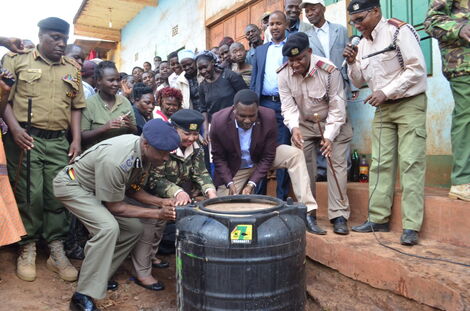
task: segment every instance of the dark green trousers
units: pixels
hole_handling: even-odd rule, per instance
[[[424,190],[426,155],[426,115],[427,99],[425,93],[413,97],[400,100],[394,103],[383,104],[376,111],[373,123],[372,152],[372,161],[370,170],[369,189],[370,202],[369,211],[370,221],[377,223],[385,223],[389,221],[394,195],[396,181],[397,167],[399,169],[402,192],[401,209],[403,229],[420,230],[422,224],[424,212]]]
[[[69,144],[65,136],[54,139],[43,139],[33,136],[34,140],[34,147],[31,151],[31,173],[30,206],[27,206],[26,159],[26,152],[24,155],[19,179],[17,185],[15,197],[17,202],[22,220],[28,234],[22,238],[20,244],[24,244],[42,238],[48,242],[56,240],[65,240],[69,228],[68,219],[68,215],[65,208],[54,196],[52,186],[52,181],[60,170],[67,165]],[[7,134],[4,139],[5,148],[7,159],[9,177],[13,187],[14,186],[21,150],[14,142],[11,134]]]
[[[470,75],[465,75],[463,76],[450,79],[450,84],[453,94],[455,104],[452,116],[452,122],[451,135],[453,158],[453,168],[451,176],[452,185],[470,184]]]

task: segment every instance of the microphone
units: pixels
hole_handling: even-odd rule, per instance
[[[396,45],[392,44],[391,44],[386,48],[384,49],[370,54],[362,57],[362,59],[365,59],[378,55],[389,51],[396,50]]]
[[[351,39],[350,43],[351,47],[354,47],[359,45],[361,38],[358,36],[352,36]],[[345,59],[342,64],[341,69],[345,67],[347,63],[347,60]]]

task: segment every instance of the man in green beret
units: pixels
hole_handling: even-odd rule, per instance
[[[27,233],[20,242],[20,253],[17,263],[17,276],[24,281],[34,281],[36,277],[35,259],[36,255],[36,242],[42,238],[48,243],[51,252],[47,264],[48,268],[58,273],[61,278],[67,281],[76,281],[77,271],[65,256],[63,245],[69,227],[66,211],[59,201],[55,199],[52,189],[52,181],[57,172],[81,153],[80,121],[81,111],[85,106],[79,66],[74,60],[64,56],[69,30],[69,24],[63,20],[55,17],[50,17],[39,22],[39,46],[23,54],[9,53],[4,60],[4,67],[14,74],[16,82],[10,93],[9,104],[6,108],[4,118],[10,130],[4,141],[7,153],[9,179],[16,185],[16,198]],[[31,124],[27,124],[29,102],[31,106]],[[70,129],[72,139],[70,145],[65,134]],[[28,156],[22,156],[28,152],[30,153],[30,165],[26,164]]]

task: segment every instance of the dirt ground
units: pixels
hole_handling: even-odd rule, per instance
[[[68,311],[69,301],[76,287],[76,282],[66,282],[62,280],[54,273],[47,269],[46,264],[48,254],[47,247],[40,246],[37,261],[37,279],[33,282],[25,282],[16,277],[15,271],[16,267],[17,246],[0,247],[0,311]],[[131,264],[128,258],[116,273],[114,278],[120,285],[117,291],[109,291],[106,298],[97,302],[98,307],[104,311],[172,311],[176,309],[175,266],[175,255],[158,256],[171,263],[168,269],[154,269],[154,275],[167,286],[164,291],[154,292],[145,289],[135,284],[131,278]],[[305,311],[318,311],[322,310],[314,300],[308,299]],[[72,260],[73,264],[78,268],[82,261]]]
[[[54,273],[47,269],[46,264],[48,253],[46,248],[40,246],[37,262],[37,279],[33,282],[25,282],[15,276],[17,249],[16,245],[0,248],[0,311],[64,311],[68,310],[69,301],[76,287],[76,282],[71,283],[63,281]],[[114,278],[121,285],[115,292],[109,291],[106,298],[97,302],[99,309],[109,311],[165,311],[176,310],[175,270],[174,265],[174,255],[159,257],[171,263],[170,268],[164,269],[154,269],[154,273],[166,286],[165,291],[154,292],[143,288],[135,284],[131,278],[131,264],[129,258],[125,261],[124,265],[119,269]],[[73,259],[72,263],[78,268],[81,262]]]

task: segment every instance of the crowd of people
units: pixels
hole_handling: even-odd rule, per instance
[[[318,225],[315,181],[324,170],[328,184],[328,216],[335,234],[348,235],[350,208],[346,193],[349,146],[354,133],[347,115],[347,101],[357,99],[361,87],[368,86],[372,93],[363,102],[377,108],[373,123],[369,215],[363,224],[351,228],[357,232],[388,231],[398,169],[402,190],[402,245],[416,245],[424,214],[424,184],[426,153],[426,65],[416,30],[404,21],[383,18],[379,0],[351,0],[348,6],[349,22],[363,34],[358,44],[351,44],[344,27],[326,20],[324,0],[285,0],[285,11],[268,12],[261,17],[261,25],[250,24],[244,29],[249,48],[227,36],[215,48],[199,52],[184,49],[170,53],[165,61],[159,56],[128,73],[120,72],[113,61],[96,59],[86,60],[83,47],[67,44],[69,24],[60,18],[50,17],[39,22],[39,45],[18,39],[0,37],[0,44],[11,51],[3,57],[0,77],[2,130],[3,140],[0,146],[0,246],[19,242],[16,276],[25,281],[36,280],[36,243],[42,239],[48,244],[51,253],[46,265],[65,281],[79,281],[70,303],[72,310],[97,310],[93,299],[100,299],[120,285],[111,278],[124,259],[130,254],[136,284],[150,290],[161,290],[165,287],[152,273],[152,268],[165,268],[170,264],[156,256],[167,222],[176,219],[175,207],[199,200],[229,195],[266,194],[266,181],[270,170],[276,169],[276,197],[286,200],[291,186],[297,200],[307,206],[306,227],[310,233],[323,235],[328,232]],[[455,102],[451,134],[454,157],[450,197],[470,201],[470,122],[469,118],[470,86],[470,8],[462,1],[433,0],[425,24],[426,30],[440,41],[444,62],[444,73],[450,82]],[[82,259],[80,275],[68,258]],[[302,9],[309,23],[299,20]]]

